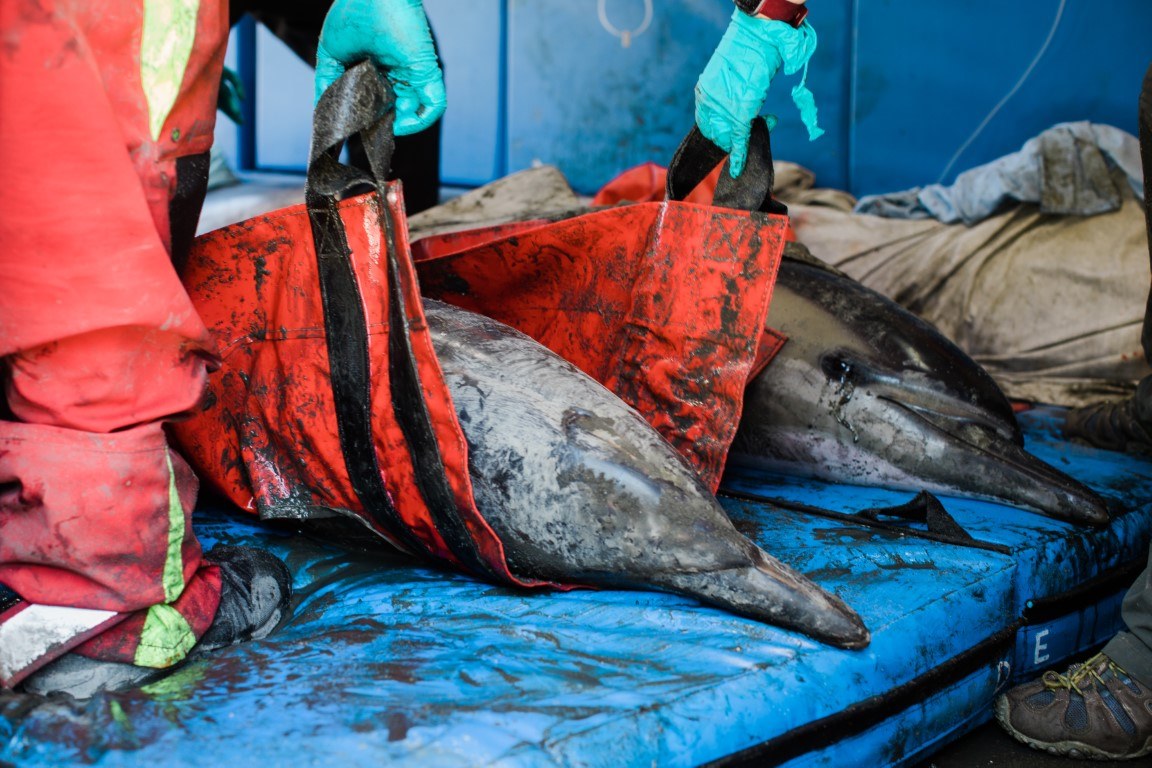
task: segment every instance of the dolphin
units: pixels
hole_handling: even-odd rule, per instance
[[[802,247],[783,260],[766,322],[789,337],[779,354],[748,384],[741,420],[729,454],[729,462],[837,482],[931,491],[1007,503],[1069,522],[1103,525],[1109,520],[1105,502],[1092,490],[1025,451],[1024,439],[1008,400],[986,371],[931,325],[885,297],[806,254]]]
[[[867,646],[871,635],[857,614],[838,598],[770,556],[736,530],[716,500],[678,453],[633,409],[577,368],[521,333],[488,318],[426,298],[425,311],[431,335],[469,450],[469,469],[477,506],[503,543],[509,568],[520,576],[570,584],[673,592],[770,624],[796,630],[834,646],[853,649]]]

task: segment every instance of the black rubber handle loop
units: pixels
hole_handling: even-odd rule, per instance
[[[683,200],[720,162],[724,163],[713,198],[713,205],[741,210],[787,215],[787,207],[773,197],[774,173],[769,130],[763,117],[758,117],[752,122],[746,165],[740,176],[734,179],[729,174],[730,159],[724,151],[703,135],[695,124],[676,151],[667,173],[666,196],[668,200]]]
[[[395,145],[393,130],[395,97],[390,85],[371,62],[365,61],[349,69],[323,93],[314,110],[312,142],[307,172],[307,193],[313,196],[328,196],[338,198],[354,187],[365,184],[382,191],[388,174]],[[371,170],[369,174],[360,169],[340,163],[339,156],[346,141],[357,134],[361,137]]]

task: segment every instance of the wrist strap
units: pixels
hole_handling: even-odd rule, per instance
[[[754,16],[762,16],[769,19],[783,21],[795,28],[799,27],[809,13],[806,4],[798,4],[785,0],[735,0],[736,6],[749,15]]]

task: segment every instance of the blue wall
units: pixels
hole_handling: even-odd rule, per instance
[[[808,73],[827,135],[810,144],[788,94],[797,77],[779,77],[765,108],[782,119],[773,136],[777,157],[802,163],[816,172],[818,183],[864,194],[950,180],[960,171],[1017,149],[1025,140],[1058,121],[1085,120],[1109,123],[1135,133],[1135,100],[1145,68],[1152,59],[1152,2],[1141,0],[1034,0],[1012,3],[996,0],[811,0],[811,19],[821,41]],[[449,106],[444,125],[444,182],[472,187],[537,162],[558,164],[580,191],[591,192],[624,168],[649,160],[665,163],[691,123],[693,85],[725,27],[733,5],[726,0],[424,0],[444,59]],[[272,169],[302,169],[307,150],[312,73],[265,30],[253,35],[255,99],[252,165]]]
[[[1147,0],[1110,0],[1106,4],[1087,0],[1033,0],[1011,3],[983,0],[926,3],[913,0],[858,0],[855,27],[857,36],[851,86],[850,187],[859,192],[879,192],[939,181],[950,182],[958,172],[1018,149],[1023,142],[1056,122],[1083,120],[1112,124],[1135,134],[1139,86],[1152,57],[1152,3]]]

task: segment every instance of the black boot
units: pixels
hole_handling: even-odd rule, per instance
[[[271,633],[290,612],[291,576],[283,561],[266,551],[258,548],[219,545],[206,555],[206,560],[219,566],[222,580],[220,603],[211,626],[184,660],[189,661],[221,648],[249,640],[262,638]],[[159,669],[117,662],[93,660],[70,652],[27,677],[20,688],[26,692],[40,694],[67,693],[77,699],[86,699],[102,691],[118,691],[140,686],[170,674],[177,666]]]
[[[1080,439],[1096,447],[1109,450],[1131,452],[1152,452],[1152,375],[1141,381],[1134,395],[1122,401],[1094,404],[1069,410],[1062,431],[1066,437]]]

